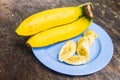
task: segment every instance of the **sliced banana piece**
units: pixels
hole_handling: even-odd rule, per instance
[[[76,46],[77,46],[75,42],[72,40],[68,40],[70,41],[67,41],[61,49],[59,53],[59,61],[61,61],[61,62],[66,60],[68,58],[72,56],[76,51]]]
[[[83,37],[78,40],[78,45],[83,45],[89,47],[90,46],[89,43],[88,38],[84,36],[85,37]]]
[[[64,62],[68,64],[75,65],[85,64],[86,63],[86,59],[85,56],[75,55],[77,56],[72,56],[64,61]]]
[[[84,45],[79,45],[77,48],[77,54],[83,56],[85,56],[87,63],[89,60],[89,47]]]
[[[93,36],[95,40],[97,38],[97,34],[92,30],[88,30],[90,31],[85,32],[84,36],[90,35],[94,35]]]
[[[86,61],[90,60],[89,59],[89,47],[90,45],[87,37],[85,36],[83,37],[78,40],[77,53],[79,55],[85,56],[86,57]]]
[[[89,35],[84,36],[88,39],[90,47],[94,42],[94,40],[95,40],[93,35],[91,34]]]
[[[87,63],[89,60],[89,54],[90,56],[89,51],[90,46],[94,43],[94,41],[97,37],[97,35],[94,31],[90,30],[86,32],[85,32],[84,36],[78,40],[77,54],[80,55],[85,56]]]
[[[95,42],[94,41],[97,37],[97,35],[94,31],[90,30],[86,32],[85,31],[84,37],[85,35],[88,39],[90,45],[91,45]]]

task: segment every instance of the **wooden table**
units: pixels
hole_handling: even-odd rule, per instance
[[[120,0],[0,0],[0,80],[120,80]],[[106,67],[96,73],[85,76],[69,76],[54,72],[43,65],[36,59],[32,52],[32,50],[25,45],[27,38],[22,37],[18,37],[15,33],[15,30],[22,21],[27,17],[37,12],[42,11],[48,9],[59,7],[70,6],[76,6],[82,3],[88,2],[89,1],[93,2],[94,6],[94,13],[95,19],[94,17],[94,22],[101,26],[110,36],[113,42],[114,46],[114,54],[111,61],[110,62]],[[106,53],[104,54],[108,54],[110,53]]]

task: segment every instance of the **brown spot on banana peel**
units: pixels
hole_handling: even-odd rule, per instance
[[[93,17],[93,12],[92,8],[93,10],[92,5],[88,4],[83,6],[84,12],[84,13],[88,18],[93,19],[94,15]]]

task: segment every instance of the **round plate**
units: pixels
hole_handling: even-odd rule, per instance
[[[113,45],[111,40],[109,36],[101,27],[94,23],[92,23],[89,28],[91,30],[95,31],[97,33],[98,37],[95,41],[93,45],[90,48],[90,59],[88,63],[81,65],[77,66],[69,65],[63,62],[58,61],[58,55],[61,48],[67,40],[65,41],[60,42],[46,47],[38,48],[32,48],[33,52],[37,59],[47,67],[55,71],[63,74],[72,75],[87,75],[98,71],[105,67],[109,62],[111,60],[113,53]],[[76,41],[76,43],[78,39],[84,35],[82,34],[76,37],[71,39],[72,40]]]

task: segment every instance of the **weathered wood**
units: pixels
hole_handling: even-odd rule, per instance
[[[120,0],[0,0],[0,80],[120,80]],[[25,42],[27,38],[19,37],[14,32],[18,25],[27,17],[37,12],[42,11],[48,9],[59,7],[70,6],[74,6],[78,5],[82,3],[88,2],[89,1],[93,2],[94,6],[94,13],[95,19],[94,17],[94,22],[101,26],[110,36],[111,37],[114,44],[114,54],[111,61],[110,62],[105,68],[93,74],[85,76],[71,76],[63,75],[59,73],[57,73],[47,68],[38,61],[34,56],[30,48],[26,47]],[[106,53],[104,54],[109,54],[107,53]]]

